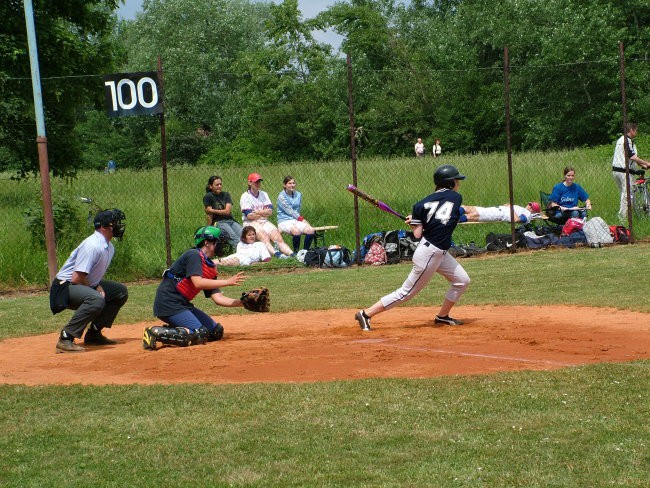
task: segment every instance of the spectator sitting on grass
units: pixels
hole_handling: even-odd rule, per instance
[[[250,226],[245,226],[242,231],[240,241],[237,245],[237,249],[235,253],[223,258],[214,260],[218,265],[233,266],[246,266],[260,262],[267,262],[272,259],[265,245],[261,242],[256,242],[256,232],[254,227]]]

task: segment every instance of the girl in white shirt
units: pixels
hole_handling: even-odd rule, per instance
[[[267,262],[272,259],[266,247],[262,242],[256,241],[256,232],[254,227],[250,226],[245,226],[242,231],[240,241],[237,245],[237,252],[231,255],[214,261],[219,265],[234,266],[247,266],[259,262]]]

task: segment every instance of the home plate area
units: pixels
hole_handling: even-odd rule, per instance
[[[142,349],[142,329],[161,322],[116,325],[105,334],[118,341],[118,345],[89,347],[86,352],[74,354],[55,354],[56,333],[0,341],[0,383],[34,385],[57,384],[144,384],[286,382],[310,382],[374,378],[424,378],[448,375],[481,374],[504,371],[555,369],[593,363],[630,361],[650,357],[650,314],[602,308],[555,306],[473,306],[457,305],[453,314],[466,323],[455,327],[434,325],[433,320],[438,307],[398,307],[372,318],[372,331],[362,332],[354,319],[355,309],[215,316],[226,327],[223,340],[202,345],[183,347],[164,346],[153,352]]]

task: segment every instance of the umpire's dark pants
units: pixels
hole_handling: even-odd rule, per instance
[[[111,327],[119,311],[128,299],[128,292],[126,286],[118,282],[103,280],[99,282],[105,293],[105,298],[95,289],[84,285],[70,284],[69,289],[69,303],[68,308],[76,311],[63,330],[76,338],[81,338],[86,326],[91,323],[99,330]]]

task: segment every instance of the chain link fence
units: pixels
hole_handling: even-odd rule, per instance
[[[356,244],[354,198],[345,188],[354,181],[351,160],[287,163],[217,167],[209,164],[197,166],[175,164],[174,150],[170,147],[168,181],[172,260],[192,245],[193,231],[207,222],[202,202],[209,176],[218,174],[223,180],[223,189],[231,194],[234,203],[233,216],[241,221],[239,199],[247,189],[247,174],[259,172],[264,180],[262,188],[275,204],[285,176],[293,175],[303,196],[303,215],[314,226],[337,226],[324,234],[326,244],[340,244],[354,250]],[[162,174],[160,168],[141,170],[120,168],[119,161],[116,172],[82,171],[73,179],[53,179],[52,186],[59,266],[92,229],[91,220],[96,208],[117,207],[125,211],[127,228],[123,241],[116,244],[117,251],[110,273],[114,278],[131,280],[158,277],[166,266],[166,253]],[[413,204],[433,191],[433,171],[439,164],[455,164],[467,177],[460,189],[465,204],[479,206],[497,206],[509,202],[508,159],[506,153],[484,152],[458,154],[448,150],[445,132],[423,120],[402,141],[412,156],[388,159],[364,157],[364,145],[372,144],[373,133],[360,117],[357,121],[355,141],[359,156],[356,161],[357,186],[405,215],[410,213]],[[564,167],[575,167],[577,181],[589,194],[593,207],[588,216],[600,216],[610,225],[618,224],[619,193],[610,172],[614,141],[608,145],[562,151],[525,151],[512,153],[512,184],[515,204],[525,206],[529,201],[540,201],[540,192],[550,193],[553,185],[562,180]],[[39,179],[14,180],[4,173],[0,178],[0,268],[5,286],[16,287],[47,283],[47,257],[39,220],[40,188]],[[578,65],[543,67],[537,71],[512,69],[511,114],[512,139],[524,148],[534,142],[524,140],[523,134],[543,136],[545,129],[542,124],[589,124],[589,100],[586,96],[583,114],[564,113],[562,99],[549,100],[535,90],[534,79],[553,77],[559,69],[571,70],[580,84],[603,65]],[[480,75],[482,85],[476,88],[475,96],[492,99],[492,110],[485,113],[472,113],[472,100],[456,101],[464,104],[463,124],[482,119],[482,125],[492,128],[483,137],[501,141],[506,148],[503,78],[503,70],[495,69]],[[374,232],[406,228],[397,218],[359,200],[359,238]],[[491,232],[509,233],[509,223],[459,225],[454,236],[455,243],[485,244],[485,236]],[[475,71],[436,73],[441,91],[453,83],[473,83],[478,76]],[[634,214],[635,238],[644,240],[650,236],[650,215]],[[519,120],[518,114],[524,105],[535,105],[541,116],[533,120]],[[620,94],[607,94],[612,113],[620,113]],[[650,154],[650,138],[641,136],[638,141],[640,155]],[[426,151],[424,157],[415,157],[414,145],[418,137],[423,139]],[[442,153],[438,159],[431,156],[434,139],[441,139]],[[606,70],[618,69],[616,63],[610,60]],[[477,139],[471,144],[480,150],[483,142]]]

